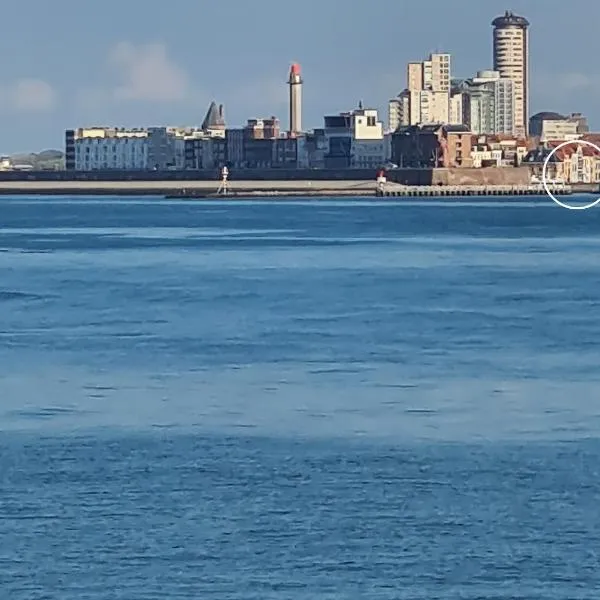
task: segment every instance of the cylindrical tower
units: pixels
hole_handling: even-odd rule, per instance
[[[528,33],[529,23],[525,17],[517,16],[508,10],[503,16],[496,18],[492,23],[493,29],[493,56],[494,70],[500,72],[501,77],[513,80],[515,97],[515,134],[524,136],[528,136],[529,100],[529,48]]]
[[[297,62],[291,65],[288,82],[289,88],[289,133],[290,137],[295,137],[302,132],[302,82],[300,66]]]

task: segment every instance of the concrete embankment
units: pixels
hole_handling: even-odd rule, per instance
[[[443,186],[402,186],[388,184],[377,190],[377,196],[386,197],[453,197],[476,196],[510,197],[529,196],[544,196],[548,193],[542,185],[481,185]],[[571,187],[562,185],[558,186],[550,185],[549,190],[556,196],[572,195]]]
[[[337,181],[231,181],[227,187],[227,197],[236,198],[275,197],[310,197],[314,198],[353,197],[443,197],[484,196],[523,196],[546,195],[542,186],[522,185],[429,185],[408,186],[389,182],[379,190],[375,181]],[[120,196],[153,196],[173,198],[217,198],[220,182],[216,181],[15,181],[1,181],[0,186],[0,195]],[[571,193],[571,188],[562,186],[551,190],[557,195],[567,195]]]
[[[577,183],[571,185],[573,193],[588,194],[593,194],[600,195],[600,185],[597,183]]]
[[[1,181],[0,186],[0,195],[66,195],[159,196],[204,197],[217,194],[220,181]],[[311,196],[315,195],[338,196],[374,196],[376,189],[375,181],[351,181],[233,181],[228,184],[228,189],[231,194],[258,195],[278,195],[287,194]]]

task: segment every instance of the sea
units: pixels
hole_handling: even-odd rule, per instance
[[[547,198],[475,199],[179,201],[148,198],[1,197],[0,202],[0,598],[8,600],[442,600],[597,600],[600,594],[600,210],[565,210]]]

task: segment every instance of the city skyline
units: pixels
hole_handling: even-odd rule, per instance
[[[373,10],[373,34],[358,34],[365,17],[324,3],[309,2],[296,12],[271,0],[257,0],[251,9],[228,2],[200,10],[196,4],[182,0],[177,16],[152,0],[144,3],[147,11],[136,13],[137,0],[124,7],[111,0],[104,3],[102,11],[68,0],[63,1],[64,10],[55,12],[38,0],[34,0],[26,7],[13,4],[6,8],[0,28],[0,47],[9,58],[0,80],[0,151],[8,153],[61,147],[63,129],[83,125],[199,125],[211,100],[225,104],[225,118],[229,126],[239,126],[248,119],[276,115],[287,128],[288,90],[286,82],[291,62],[301,63],[304,77],[303,125],[307,129],[321,126],[323,115],[353,109],[361,99],[385,120],[387,101],[404,87],[406,64],[435,50],[451,53],[454,77],[467,77],[492,66],[492,19],[509,10],[526,17],[531,24],[531,91],[530,114],[543,110],[586,113],[593,125],[599,121],[600,80],[594,60],[586,54],[595,16],[600,18],[600,8],[574,0],[567,16],[558,11],[562,4],[548,0],[541,6],[532,0],[490,1],[483,6],[459,0],[450,7],[439,1],[434,11],[414,5],[391,6],[381,1],[382,10]],[[556,51],[557,32],[577,31],[579,35]],[[11,22],[27,22],[27,36],[9,26]],[[217,20],[229,29],[219,35]],[[268,29],[266,15],[272,15],[273,27]],[[414,24],[427,25],[417,35]],[[288,33],[295,21],[297,37]],[[339,28],[339,19],[345,19],[345,28]]]

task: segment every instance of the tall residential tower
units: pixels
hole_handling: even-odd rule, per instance
[[[443,53],[432,53],[426,61],[409,63],[407,69],[407,88],[395,98],[389,101],[389,126],[393,131],[399,126],[436,123],[448,123],[449,119],[451,68],[451,58],[449,54]]]
[[[514,83],[515,107],[515,134],[524,136],[528,136],[529,100],[529,53],[528,34],[529,22],[523,17],[517,15],[507,10],[504,15],[495,19],[492,23],[493,29],[493,56],[494,70],[499,72],[502,78],[511,79]]]
[[[302,82],[300,65],[297,62],[291,65],[288,82],[289,88],[289,137],[297,137],[302,131],[302,126],[301,122],[302,116]]]

